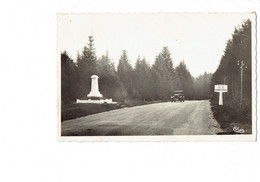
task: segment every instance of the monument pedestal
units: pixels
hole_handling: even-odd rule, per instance
[[[91,92],[86,96],[91,97],[103,97],[101,93],[99,92],[98,79],[99,77],[96,75],[92,75],[91,78],[92,79],[91,86]]]
[[[98,79],[99,77],[96,75],[92,75],[91,78],[91,89],[90,93],[86,96],[89,97],[89,99],[78,99],[77,98],[76,103],[86,103],[103,104],[105,103],[110,104],[117,104],[117,102],[113,102],[112,99],[105,99],[101,97],[103,97],[101,93],[99,92]],[[98,99],[90,99],[92,98],[90,97],[92,97],[94,97]],[[100,98],[99,100],[98,97],[99,98]]]
[[[106,104],[104,103],[109,104],[117,104],[117,102],[113,102],[112,99],[107,99],[93,100],[90,99],[86,100],[82,100],[78,99],[77,98],[76,103],[86,103],[101,104]]]

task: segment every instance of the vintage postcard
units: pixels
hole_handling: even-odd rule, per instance
[[[57,42],[58,108],[58,141],[64,141],[256,141],[256,13],[252,12],[230,13],[216,13],[128,13],[80,14],[57,14]]]

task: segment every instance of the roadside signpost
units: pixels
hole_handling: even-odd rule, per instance
[[[228,90],[228,86],[223,84],[218,84],[220,85],[215,85],[214,90],[215,92],[219,92],[219,105],[223,105],[223,92],[227,92]]]

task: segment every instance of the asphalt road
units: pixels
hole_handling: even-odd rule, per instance
[[[124,108],[116,110],[100,113],[62,122],[61,126],[62,136],[72,136],[76,135],[81,136],[107,136],[130,135],[214,135],[221,131],[218,122],[214,119],[210,108],[210,104],[208,100],[204,100],[202,101],[189,101],[173,103],[169,102],[165,103],[159,103],[128,108]]]

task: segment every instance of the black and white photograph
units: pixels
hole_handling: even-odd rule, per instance
[[[0,69],[1,96],[0,103],[0,147],[0,182],[198,182],[260,182],[259,99],[260,48],[258,40],[260,36],[260,0],[131,0],[1,0],[0,5],[0,45],[1,49]]]
[[[226,141],[230,139],[241,141],[254,141],[256,134],[256,55],[255,51],[256,15],[252,13],[115,13],[71,14],[57,14],[57,46],[59,89],[58,106],[59,104],[58,136],[60,140],[88,140],[97,141],[98,139],[119,141],[125,138],[129,141],[135,141],[138,137],[145,141],[161,141],[201,141]]]

